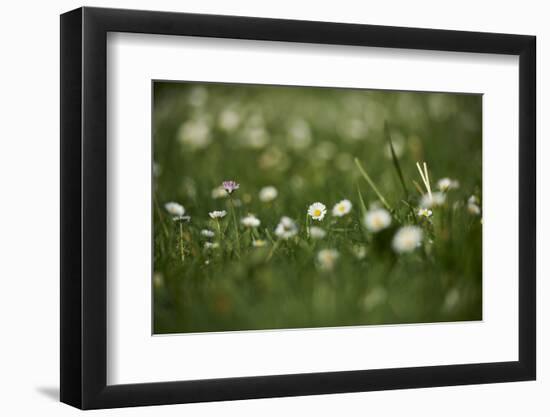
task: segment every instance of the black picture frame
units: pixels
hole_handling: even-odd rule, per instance
[[[61,358],[61,401],[82,409],[89,409],[320,394],[532,380],[536,378],[536,69],[536,38],[531,36],[288,20],[83,7],[61,15]],[[519,59],[519,361],[504,362],[282,375],[119,385],[106,384],[107,366],[107,180],[106,41],[108,32],[121,32],[276,41],[516,55]]]

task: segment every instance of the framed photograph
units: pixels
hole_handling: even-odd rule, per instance
[[[61,15],[61,401],[85,409],[534,380],[536,375],[535,252],[536,247],[535,40],[533,36],[113,9],[81,8]]]

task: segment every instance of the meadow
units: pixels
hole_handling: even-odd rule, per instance
[[[482,102],[481,95],[202,83],[153,82],[153,254],[154,334],[462,321],[482,319]]]

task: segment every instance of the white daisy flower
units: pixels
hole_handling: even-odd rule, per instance
[[[357,245],[353,247],[353,253],[356,257],[356,258],[360,260],[365,258],[367,254],[367,250],[365,246],[359,245]]]
[[[195,120],[190,120],[183,123],[180,127],[177,134],[179,142],[193,150],[202,149],[209,145],[211,141],[210,128],[207,122],[202,119],[197,119]]]
[[[254,149],[260,149],[266,146],[269,142],[269,135],[265,128],[259,126],[257,127],[249,127],[242,132],[242,144],[247,147]]]
[[[298,119],[291,125],[288,132],[290,140],[289,145],[296,150],[302,150],[308,148],[312,141],[312,137],[311,132],[309,125],[306,121],[302,119]]]
[[[342,126],[342,128],[344,135],[344,139],[351,141],[356,141],[364,139],[367,136],[368,128],[366,124],[363,120],[355,118],[348,121]]]
[[[225,109],[220,114],[218,122],[221,129],[230,132],[235,130],[239,125],[241,121],[241,118],[238,112],[232,109]]]
[[[445,192],[450,190],[459,188],[460,183],[456,180],[445,177],[437,181],[437,186],[440,191]]]
[[[337,150],[337,148],[335,144],[331,142],[327,141],[323,141],[318,145],[314,151],[314,154],[317,159],[322,161],[326,161],[331,160]]]
[[[315,220],[320,221],[325,217],[327,211],[325,205],[319,202],[312,203],[309,207],[307,212],[310,217]]]
[[[215,249],[219,247],[219,243],[215,242],[205,242],[204,244],[204,248],[207,249]]]
[[[387,298],[387,292],[384,288],[380,286],[376,286],[365,295],[362,301],[363,307],[368,311],[372,310],[379,305],[385,302]]]
[[[278,195],[278,193],[277,189],[273,186],[266,186],[261,189],[259,193],[259,199],[263,202],[270,202],[274,200]]]
[[[332,214],[337,217],[342,217],[350,212],[352,208],[352,204],[349,200],[345,199],[335,205],[332,210]]]
[[[183,216],[185,213],[185,208],[181,205],[179,203],[173,202],[169,202],[164,205],[166,211],[173,216]]]
[[[309,231],[310,232],[310,236],[314,239],[323,239],[326,235],[326,231],[320,227],[312,226]]]
[[[319,267],[324,270],[332,270],[334,267],[339,257],[339,252],[334,249],[324,249],[319,251],[317,255],[317,259]]]
[[[393,249],[398,253],[406,253],[411,252],[420,246],[423,237],[423,233],[420,227],[414,226],[404,226],[399,229],[395,235],[392,242]]]
[[[163,286],[164,282],[164,278],[162,273],[158,272],[155,272],[153,275],[153,282],[154,286],[158,288]]]
[[[154,177],[159,177],[161,173],[161,166],[157,162],[153,162],[152,172]]]
[[[391,225],[392,219],[390,213],[386,209],[380,208],[375,208],[370,210],[365,214],[364,221],[366,227],[370,231],[375,233],[387,228]]]
[[[249,214],[249,215],[241,219],[241,223],[246,227],[250,228],[254,228],[259,226],[261,222],[260,221],[260,220],[253,215]]]
[[[417,216],[428,218],[432,216],[432,210],[425,208],[420,208],[417,213],[419,215]]]
[[[194,107],[199,107],[203,106],[206,102],[208,98],[208,92],[205,87],[201,86],[195,86],[190,92],[188,98],[189,104],[193,106]]]
[[[221,210],[221,211],[216,210],[216,211],[209,212],[209,214],[210,218],[215,219],[221,218],[225,217],[227,213],[225,210]]]
[[[266,240],[258,239],[257,240],[253,240],[252,245],[252,246],[257,248],[261,247],[265,247],[267,245],[267,241]]]
[[[479,205],[479,201],[477,197],[472,195],[468,200],[467,207],[468,212],[473,215],[480,215],[481,213],[481,209]]]
[[[294,236],[298,233],[298,229],[294,221],[287,216],[281,218],[281,219],[275,230],[275,235],[283,239],[288,239]]]
[[[228,197],[228,194],[223,187],[224,186],[219,186],[215,188],[214,188],[211,193],[211,197],[214,199],[224,198]]]
[[[456,288],[452,288],[454,289],[449,290],[446,295],[444,300],[443,309],[446,311],[452,311],[458,304],[460,300],[460,293],[458,289]]]
[[[440,192],[432,192],[430,198],[430,194],[424,194],[421,198],[420,202],[420,206],[423,208],[429,208],[438,207],[444,205],[446,200],[446,196],[444,193]]]
[[[215,233],[212,231],[208,229],[202,229],[200,232],[201,235],[208,238],[211,238],[215,236]]]

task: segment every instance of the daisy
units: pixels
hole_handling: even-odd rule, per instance
[[[424,194],[421,198],[420,202],[420,206],[423,208],[429,208],[438,207],[444,205],[446,200],[446,196],[444,193],[440,192],[433,192],[430,194]]]
[[[165,210],[170,214],[173,216],[183,216],[185,213],[185,208],[181,205],[179,203],[173,202],[169,202],[164,205]]]
[[[437,186],[440,191],[445,192],[450,190],[459,188],[459,182],[456,180],[454,180],[446,177],[441,179],[437,181]]]
[[[212,231],[208,229],[202,229],[200,233],[203,236],[209,238],[211,238],[215,236],[215,233]]]
[[[316,203],[311,204],[308,209],[308,215],[313,218],[312,219],[320,221],[325,217],[327,211],[325,205],[319,202],[314,202]]]
[[[384,288],[380,286],[376,286],[365,295],[362,301],[363,307],[368,311],[372,310],[379,305],[385,302],[387,298],[387,292]]]
[[[411,252],[415,249],[421,244],[423,236],[422,230],[416,226],[404,226],[398,230],[393,239],[392,244],[394,250],[398,253],[406,253]]]
[[[260,149],[265,147],[269,142],[269,134],[264,128],[260,126],[261,127],[250,127],[242,132],[242,141],[241,141],[243,145],[253,149]]]
[[[217,211],[218,210],[210,212],[209,213],[210,218],[215,219],[222,218],[226,216],[227,212],[225,210]]]
[[[259,193],[259,199],[263,202],[269,202],[273,201],[278,195],[278,192],[276,188],[272,186],[266,186],[261,189]]]
[[[319,267],[324,270],[332,270],[334,267],[339,256],[339,252],[334,249],[324,249],[319,251],[317,255],[317,259]]]
[[[239,189],[240,185],[234,181],[232,180],[228,180],[230,181],[223,181],[222,186],[225,191],[229,194],[232,194],[235,190]]]
[[[252,245],[252,246],[257,248],[259,247],[263,247],[267,245],[267,241],[265,240],[260,239],[256,240],[253,240]]]
[[[152,172],[154,177],[159,177],[161,173],[161,166],[157,162],[153,162]]]
[[[219,124],[220,128],[228,132],[230,132],[236,129],[240,123],[241,118],[238,112],[232,109],[226,109],[222,111],[219,117]]]
[[[206,102],[208,98],[208,92],[206,88],[202,86],[195,86],[190,92],[188,98],[189,104],[193,106],[194,107],[199,107],[203,106]]]
[[[211,197],[214,199],[224,198],[228,196],[227,192],[225,190],[222,186],[217,186],[219,187],[214,188],[211,193]]]
[[[353,252],[356,257],[356,258],[360,260],[365,258],[367,254],[367,250],[365,246],[359,245],[357,245],[353,247]]]
[[[452,288],[454,289],[449,290],[445,297],[443,307],[444,310],[448,311],[452,311],[458,304],[460,300],[460,293],[458,289],[456,288]]]
[[[260,224],[260,220],[253,215],[249,214],[249,215],[241,219],[241,222],[245,227],[252,228],[258,227]]]
[[[163,274],[159,272],[155,272],[153,275],[153,282],[154,286],[158,288],[163,286],[164,282]]]
[[[204,248],[207,249],[215,249],[219,247],[219,243],[215,242],[205,242],[204,244]]]
[[[479,206],[479,201],[477,197],[473,195],[468,199],[467,208],[468,212],[473,215],[479,215],[481,214],[481,210]]]
[[[310,232],[310,236],[314,239],[323,239],[326,235],[326,231],[320,227],[312,226],[309,231]]]
[[[365,138],[368,132],[368,128],[366,124],[363,120],[356,118],[347,121],[342,127],[344,138],[345,139],[351,142],[361,140]]]
[[[323,161],[327,161],[331,159],[334,155],[336,153],[337,149],[336,145],[334,145],[334,143],[327,141],[322,141],[317,147],[314,151],[314,154],[316,158]]]
[[[333,207],[332,214],[337,217],[342,217],[350,212],[352,208],[352,204],[349,200],[345,199],[338,203]]]
[[[284,216],[281,219],[275,230],[275,235],[279,237],[279,238],[288,239],[294,236],[298,233],[298,229],[294,221],[288,217]]]
[[[417,216],[428,218],[432,216],[432,210],[425,208],[420,208],[417,213],[419,215]]]
[[[290,140],[289,144],[293,149],[298,150],[303,150],[309,147],[312,141],[311,129],[309,125],[306,121],[302,119],[297,119],[289,128],[288,134]]]
[[[210,128],[206,121],[201,119],[190,120],[183,123],[180,127],[177,133],[178,140],[184,145],[194,150],[202,149],[208,146],[211,141]]]
[[[392,221],[390,213],[386,209],[380,208],[370,209],[365,215],[364,220],[365,225],[369,231],[376,233],[390,226]]]

